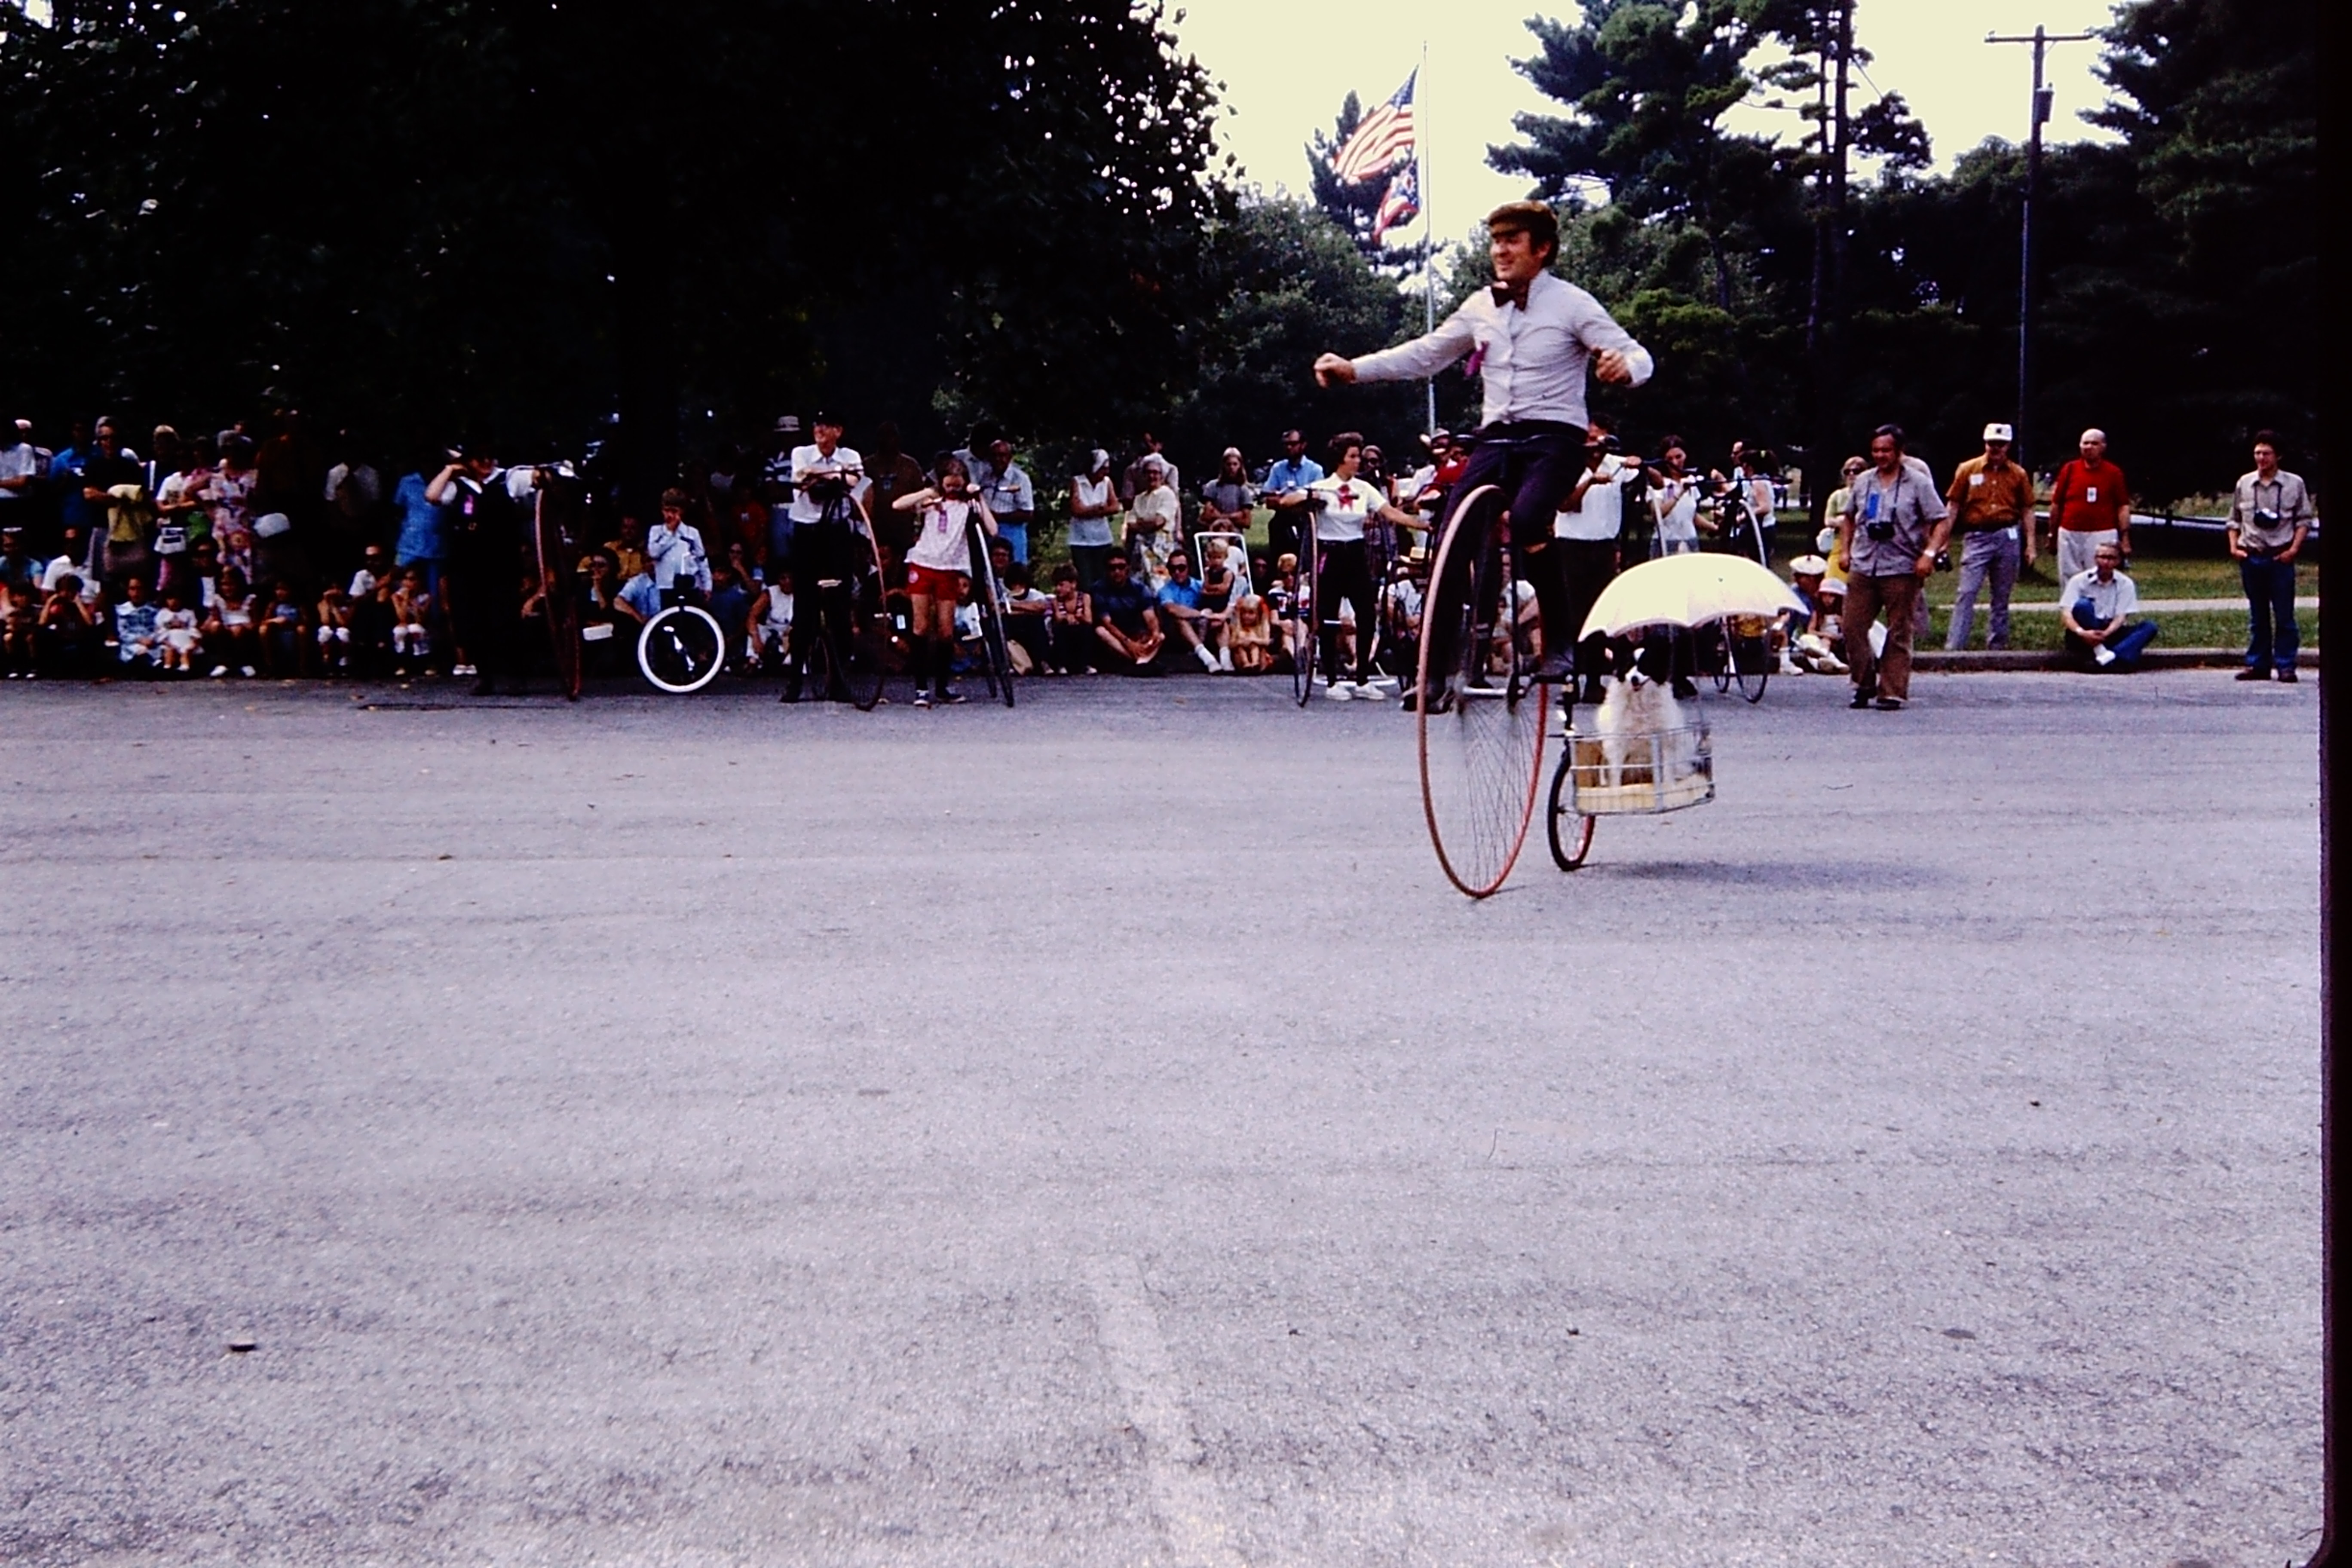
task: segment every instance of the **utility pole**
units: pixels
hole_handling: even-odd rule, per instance
[[[1846,210],[1850,136],[1849,100],[1853,0],[1827,0],[1816,13],[1816,51],[1821,63],[1816,89],[1822,159],[1814,198],[1814,254],[1806,335],[1807,354],[1811,364],[1811,405],[1805,466],[1810,504],[1822,509],[1836,486],[1843,447],[1839,422],[1843,409],[1844,282],[1848,217]]]
[[[2044,84],[2045,50],[2053,44],[2095,40],[2096,33],[2051,35],[2039,24],[2031,36],[2007,36],[1987,33],[1987,44],[2029,44],[2032,46],[2032,79],[2029,136],[2021,208],[2017,389],[2012,452],[2018,461],[2031,468],[2027,448],[2032,369],[2033,264],[2033,205],[2037,193],[2042,149],[2042,128],[2051,115],[2053,93]]]

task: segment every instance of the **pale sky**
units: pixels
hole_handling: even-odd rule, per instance
[[[1424,142],[1426,192],[1442,238],[1456,239],[1492,206],[1526,195],[1525,181],[1486,167],[1486,145],[1515,140],[1511,119],[1517,111],[1559,112],[1508,64],[1537,50],[1526,16],[1575,15],[1570,0],[1467,0],[1444,8],[1393,0],[1186,0],[1177,37],[1226,87],[1221,136],[1251,183],[1303,195],[1310,188],[1304,148],[1312,131],[1328,130],[1351,88],[1370,106],[1390,96],[1429,50],[1416,100]],[[2031,77],[2031,47],[1986,45],[1985,33],[2086,32],[2110,21],[2110,0],[1859,0],[1856,41],[1876,57],[1867,72],[1879,89],[1901,93],[1929,132],[1938,171],[1989,136],[2024,140]],[[2105,137],[2077,117],[2103,100],[2105,87],[2091,73],[2100,47],[2095,42],[2053,46],[2046,67],[2055,102],[2045,142]],[[1802,132],[1795,115],[1753,108],[1734,111],[1735,129],[1795,137]],[[1856,81],[1854,108],[1872,100],[1871,83]],[[1450,19],[1450,29],[1431,31],[1433,14]],[[1418,224],[1400,238],[1419,238]]]

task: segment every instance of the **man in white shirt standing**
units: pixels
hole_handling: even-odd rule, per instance
[[[12,443],[0,446],[0,515],[5,515],[10,526],[20,526],[22,517],[29,513],[35,487],[43,475],[45,466],[41,452],[30,443],[31,420],[16,419],[11,431],[0,435],[0,440]]]
[[[1585,448],[1586,467],[1554,521],[1555,545],[1568,589],[1568,608],[1574,626],[1580,627],[1602,591],[1617,574],[1625,489],[1643,477],[1642,458],[1621,457],[1611,421],[1596,415],[1591,422]],[[1604,699],[1600,679],[1609,667],[1606,637],[1597,634],[1578,643],[1576,665],[1581,689],[1572,700],[1598,705]],[[1546,653],[1553,651],[1548,626]]]
[[[1465,356],[1474,356],[1485,389],[1483,422],[1454,496],[1463,499],[1485,484],[1496,484],[1508,495],[1512,542],[1538,594],[1547,638],[1542,680],[1565,680],[1572,671],[1574,626],[1567,584],[1551,541],[1554,520],[1583,469],[1582,449],[1589,427],[1585,396],[1588,372],[1612,384],[1642,385],[1654,372],[1654,359],[1591,294],[1549,271],[1558,249],[1558,219],[1549,205],[1530,200],[1499,206],[1486,217],[1495,283],[1474,294],[1433,331],[1398,347],[1353,359],[1327,352],[1313,366],[1320,384],[1425,379]],[[1451,650],[1433,645],[1430,656],[1441,666],[1450,660]]]
[[[814,442],[795,447],[792,454],[793,570],[799,601],[814,604],[817,636],[824,636],[827,625],[838,626],[834,646],[847,646],[848,626],[835,619],[849,615],[851,588],[875,563],[866,499],[870,487],[860,453],[842,444],[843,426],[837,416],[821,412],[812,416]],[[797,700],[812,644],[804,641],[797,648],[787,676],[784,701]],[[827,698],[835,700],[847,700],[848,690],[841,671],[834,670]]]

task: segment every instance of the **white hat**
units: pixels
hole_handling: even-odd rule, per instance
[[[1837,538],[1837,530],[1834,525],[1823,527],[1817,535],[1815,540],[1816,549],[1825,555],[1835,548]]]
[[[1821,555],[1809,553],[1796,558],[1790,563],[1790,570],[1792,575],[1825,575],[1828,570],[1828,562]]]
[[[1833,576],[1824,576],[1819,592],[1826,595],[1843,595],[1846,588],[1845,582]]]
[[[2012,426],[2009,423],[1992,422],[1985,426],[1981,438],[1987,442],[2011,443],[2013,439]]]
[[[776,422],[775,430],[779,433],[799,433],[802,428],[802,423],[797,416],[787,414],[781,416]]]

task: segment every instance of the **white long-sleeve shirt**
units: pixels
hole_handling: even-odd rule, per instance
[[[1485,397],[1483,425],[1550,420],[1582,428],[1589,423],[1585,398],[1589,360],[1600,351],[1616,351],[1628,360],[1635,386],[1645,383],[1655,370],[1653,358],[1589,292],[1546,271],[1530,281],[1526,309],[1507,301],[1498,307],[1490,289],[1479,289],[1429,335],[1352,361],[1359,381],[1373,382],[1424,379],[1475,351],[1479,353]]]
[[[699,592],[709,593],[712,582],[705,545],[698,529],[690,524],[683,524],[673,532],[666,524],[658,524],[649,531],[646,549],[656,587],[669,590],[683,573]]]

